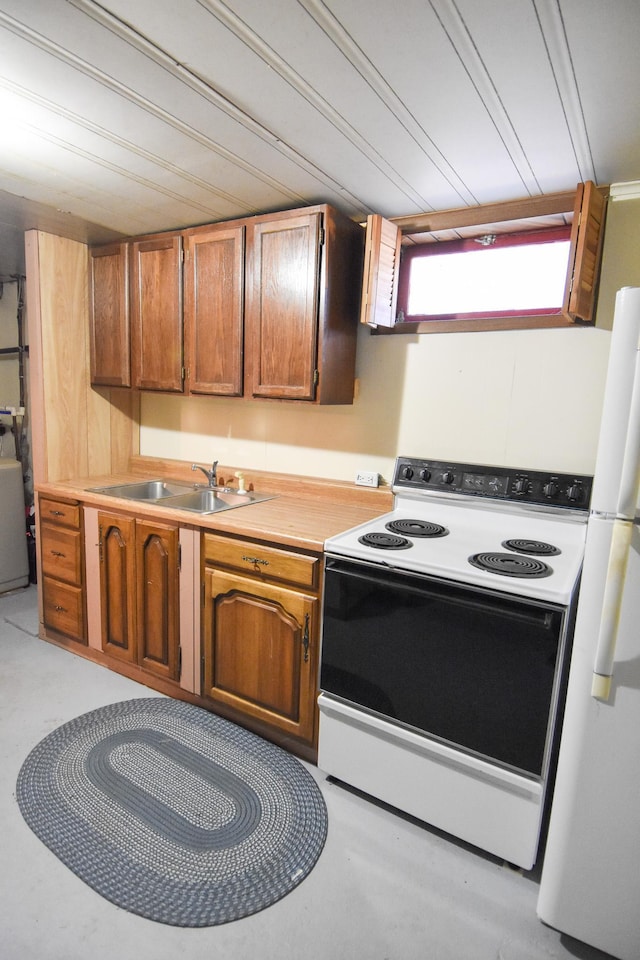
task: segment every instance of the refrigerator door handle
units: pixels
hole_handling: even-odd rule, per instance
[[[621,473],[617,511],[618,515],[632,519],[635,515],[638,498],[638,491],[640,484],[640,343],[636,349],[635,366],[635,372],[629,410],[628,425]]]
[[[613,529],[602,608],[592,680],[591,697],[605,701],[609,699],[624,584],[633,528],[633,522],[622,520],[614,520]]]

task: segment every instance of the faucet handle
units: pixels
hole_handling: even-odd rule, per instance
[[[243,472],[237,471],[234,475],[238,480],[238,493],[245,493],[246,491],[244,476]]]

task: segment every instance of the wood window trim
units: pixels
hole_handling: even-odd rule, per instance
[[[508,330],[569,327],[593,323],[601,254],[608,189],[588,181],[577,185],[577,190],[537,197],[386,220],[378,215],[371,215],[367,221],[364,280],[361,321],[371,327],[373,332],[383,335]],[[401,241],[403,237],[466,227],[505,223],[573,212],[569,263],[563,308],[558,314],[526,317],[502,317],[479,319],[441,320],[418,322],[395,322]]]

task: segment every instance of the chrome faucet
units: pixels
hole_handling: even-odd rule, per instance
[[[192,471],[201,470],[207,478],[209,487],[214,488],[217,483],[217,472],[218,460],[214,461],[210,470],[207,469],[194,463],[192,465]]]

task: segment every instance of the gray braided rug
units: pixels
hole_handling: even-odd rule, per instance
[[[22,815],[35,834],[78,876],[108,900],[129,911],[153,920],[182,927],[200,927],[223,923],[255,913],[285,896],[309,874],[323,849],[327,828],[326,805],[315,781],[300,762],[280,748],[205,710],[173,699],[153,698],[121,702],[87,713],[53,731],[33,749],[20,770],[16,795]]]

